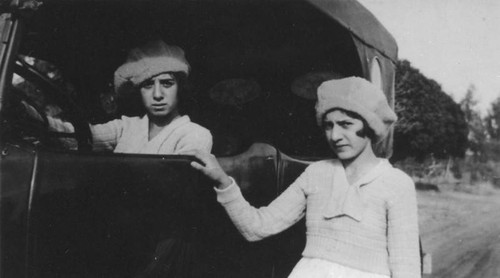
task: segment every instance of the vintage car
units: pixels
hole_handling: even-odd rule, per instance
[[[133,99],[117,96],[110,85],[114,71],[124,60],[129,48],[154,37],[183,47],[192,66],[188,113],[193,120],[210,129],[214,137],[213,152],[223,166],[237,181],[247,199],[255,206],[265,205],[287,187],[311,161],[332,156],[314,121],[315,90],[322,81],[341,76],[361,76],[379,85],[392,104],[394,100],[394,80],[397,45],[394,39],[372,14],[355,0],[242,0],[238,1],[220,0],[191,1],[173,0],[0,0],[0,198],[0,277],[286,277],[300,257],[305,241],[303,221],[277,236],[259,242],[249,243],[240,236],[216,200],[210,184],[190,167],[191,156],[121,154],[92,151],[88,124],[104,122],[123,114],[132,115],[138,113]],[[57,133],[48,130],[46,114],[74,123],[75,134]],[[33,106],[45,121],[39,122],[27,117],[22,102]],[[379,154],[387,157],[391,155],[392,136],[376,147]]]

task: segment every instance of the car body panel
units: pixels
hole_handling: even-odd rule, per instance
[[[101,154],[90,154],[38,151],[9,146],[4,152],[2,170],[9,170],[10,175],[2,175],[2,184],[18,185],[2,192],[2,276],[9,277],[156,277],[161,274],[170,277],[285,277],[304,249],[303,222],[285,233],[257,243],[246,242],[236,230],[222,208],[215,200],[215,194],[209,183],[190,167],[191,157]],[[283,168],[279,152],[271,146],[264,144],[256,144],[246,152],[236,157],[219,158],[225,170],[240,184],[245,198],[258,207],[267,204],[284,189],[278,186],[278,169]],[[307,164],[299,164],[297,170],[291,175],[298,175]]]

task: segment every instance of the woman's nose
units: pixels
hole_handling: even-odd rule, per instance
[[[335,142],[339,141],[342,137],[341,132],[338,127],[334,126],[331,130],[330,135],[330,139]]]
[[[161,90],[160,81],[159,83],[156,79],[155,81],[153,91],[153,97],[155,100],[159,100],[163,98],[163,92]]]

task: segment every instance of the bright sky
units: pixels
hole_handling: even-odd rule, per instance
[[[399,47],[399,58],[409,60],[413,67],[417,68],[426,76],[438,82],[446,93],[451,94],[456,101],[461,100],[472,83],[476,88],[476,97],[479,102],[477,107],[485,116],[491,102],[500,96],[500,0],[357,0],[374,14],[396,39]]]

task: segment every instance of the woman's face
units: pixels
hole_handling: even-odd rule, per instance
[[[353,160],[360,156],[364,152],[368,150],[368,146],[371,146],[371,140],[366,136],[361,137],[362,132],[360,132],[364,127],[363,123],[361,120],[351,117],[339,110],[335,110],[326,114],[323,122],[323,126],[327,141],[332,150],[335,152],[340,160]]]
[[[174,76],[168,73],[164,73],[147,80],[140,85],[140,90],[143,103],[149,116],[160,117],[165,117],[178,112],[178,99],[177,95],[178,89],[178,85]]]

